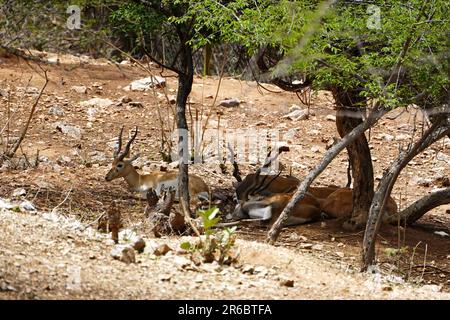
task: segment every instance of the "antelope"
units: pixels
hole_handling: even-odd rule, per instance
[[[127,143],[123,152],[121,152],[122,142],[123,127],[122,127],[119,134],[118,141],[118,147],[113,154],[113,160],[111,168],[105,176],[105,181],[111,181],[119,178],[123,178],[133,191],[139,192],[145,198],[146,194],[149,189],[153,189],[159,197],[162,193],[162,192],[170,188],[175,188],[175,197],[178,198],[178,172],[152,172],[149,174],[139,174],[131,163],[139,157],[139,153],[129,159],[125,160],[130,154],[130,147],[137,135],[138,131],[137,127],[132,137]],[[189,194],[203,200],[209,199],[209,188],[201,178],[193,174],[189,174]]]
[[[291,193],[296,190],[300,182],[300,180],[293,176],[287,176],[285,177],[277,175],[261,175],[257,173],[252,174],[248,174],[241,182],[237,184],[236,191],[236,199],[239,201],[247,201],[249,196],[258,195],[267,196],[278,193]],[[324,199],[337,190],[341,188],[337,186],[332,185],[324,187],[311,187],[306,191],[313,196],[320,199]]]
[[[248,219],[258,219],[271,224],[275,222],[291,198],[292,194],[290,193],[280,193],[257,199],[252,199],[238,204],[235,209],[232,216],[233,220]],[[288,219],[283,226],[289,226],[311,222],[317,221],[321,216],[320,204],[315,197],[307,193],[303,199],[297,203]]]
[[[245,218],[262,220],[271,224],[277,219],[291,198],[298,184],[294,186],[294,177],[287,178],[278,176],[268,176],[264,178],[256,174],[251,174],[246,177],[238,187],[241,187],[245,183],[246,188],[243,187],[239,189],[238,203],[232,215],[233,220],[245,219]],[[342,188],[335,186],[329,186],[327,187],[310,187],[302,200],[297,203],[284,226],[289,226],[317,221],[324,214],[330,218],[350,218],[353,211],[353,190],[349,188]],[[390,197],[389,197],[384,210],[384,215],[389,216],[397,212],[397,203]],[[263,189],[264,180],[270,181]],[[277,190],[291,190],[288,192],[277,192]],[[272,188],[270,180],[275,183]]]

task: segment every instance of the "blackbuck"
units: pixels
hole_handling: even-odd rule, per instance
[[[266,196],[279,193],[290,193],[296,190],[301,181],[293,176],[267,175],[262,175],[259,173],[253,173],[247,175],[242,181],[237,184],[236,189],[236,200],[241,201],[246,200],[250,197],[255,195]],[[310,187],[307,192],[316,197],[322,199],[327,198],[332,193],[341,187],[331,185],[326,187]]]
[[[293,195],[290,193],[279,193],[274,195],[256,197],[246,201],[241,201],[236,207],[231,218],[234,220],[247,219],[257,219],[272,224],[279,216]],[[319,219],[321,214],[320,205],[317,199],[313,196],[307,193],[304,198],[296,205],[288,220],[285,222],[285,226],[301,224],[315,221]]]
[[[122,142],[123,127],[122,127],[119,134],[118,141],[118,147],[112,156],[114,157],[111,168],[105,177],[105,181],[111,181],[115,179],[122,178],[126,181],[133,191],[139,192],[145,198],[146,194],[149,189],[154,189],[156,193],[159,197],[165,189],[175,188],[176,193],[175,197],[178,198],[178,172],[152,172],[148,174],[139,174],[131,163],[140,156],[136,155],[128,159],[124,159],[130,156],[130,148],[138,133],[138,129],[137,127],[132,137],[127,143],[123,152],[121,152]],[[195,175],[191,174],[189,176],[189,193],[192,199],[196,197],[201,200],[205,200],[209,199],[209,188],[201,178]]]
[[[232,220],[249,219],[257,219],[272,223],[277,219],[290,200],[300,181],[294,177],[284,177],[276,175],[263,175],[257,174],[250,174],[237,186],[236,195],[239,203],[237,205],[232,215]],[[293,225],[311,222],[318,220],[323,213],[330,218],[350,218],[353,210],[353,190],[349,188],[342,188],[335,186],[329,186],[327,187],[310,187],[307,192],[304,198],[296,204],[289,218],[285,223],[285,226]],[[391,215],[397,213],[397,203],[390,197],[387,202],[384,210],[386,215]]]

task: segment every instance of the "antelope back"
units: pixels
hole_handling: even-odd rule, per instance
[[[347,218],[351,217],[353,210],[353,190],[349,188],[340,188],[335,191],[328,196],[323,202],[322,207],[322,211],[334,218]],[[397,213],[397,205],[395,201],[392,197],[389,197],[386,203],[384,211],[385,214],[390,215]]]
[[[317,198],[321,199],[325,199],[331,194],[337,190],[341,188],[340,187],[331,185],[332,186],[320,187],[311,187],[308,189],[308,193],[309,193]]]
[[[269,195],[277,193],[288,193],[294,191],[298,185],[300,181],[296,178],[291,176],[287,177],[278,176],[274,175],[268,175],[248,174],[241,183],[240,182],[236,188],[236,196],[237,200],[244,201],[248,199],[248,196],[252,194]]]

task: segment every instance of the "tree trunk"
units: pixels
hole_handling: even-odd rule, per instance
[[[371,112],[366,120],[356,127],[343,138],[336,143],[329,149],[327,151],[318,165],[312,170],[308,174],[299,186],[295,193],[287,205],[283,210],[279,217],[272,226],[268,234],[267,241],[272,244],[276,241],[281,231],[283,224],[289,217],[292,210],[298,202],[304,198],[306,191],[314,180],[342,150],[355,140],[369,128],[373,126],[387,111],[387,110],[377,104]]]
[[[205,50],[204,61],[204,68],[203,72],[204,76],[209,76],[211,73],[210,68],[212,53],[212,47],[210,43],[206,44],[204,50]]]
[[[179,74],[179,79],[176,106],[176,110],[178,137],[179,172],[179,177],[178,186],[180,202],[183,210],[190,214],[190,197],[188,188],[189,182],[188,170],[189,152],[188,142],[189,140],[188,129],[186,117],[186,105],[188,97],[191,92],[193,80],[194,72],[193,68],[192,49],[185,41],[184,37],[180,36],[180,51],[181,71]],[[180,35],[183,32],[179,32]]]
[[[350,219],[348,222],[344,223],[344,228],[353,230],[357,228],[362,227],[366,220],[374,192],[374,176],[370,150],[366,136],[362,134],[352,143],[347,148],[353,179],[353,207],[352,218],[358,217],[357,220]],[[361,109],[366,106],[366,102],[365,98],[360,97],[357,92],[347,92],[336,88],[333,93],[338,108],[336,116],[336,124],[337,130],[341,138],[348,134],[353,129],[363,122]]]
[[[412,145],[405,151],[401,152],[398,157],[384,174],[375,194],[370,208],[368,220],[366,226],[363,242],[363,256],[362,254],[363,265],[362,270],[364,271],[375,262],[375,242],[382,219],[382,212],[387,199],[389,196],[398,176],[403,168],[418,154],[424,150],[429,146],[449,133],[450,133],[450,124],[446,118],[442,117],[440,121],[436,121],[423,135],[420,140]]]
[[[404,219],[409,226],[414,223],[419,219],[426,213],[435,208],[442,205],[450,203],[450,187],[445,189],[439,190],[431,193],[423,197],[416,201],[400,212],[396,215],[391,216],[387,218],[386,222],[393,224],[397,224],[398,220],[404,221]]]

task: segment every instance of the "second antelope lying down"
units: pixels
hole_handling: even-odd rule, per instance
[[[272,224],[279,216],[290,200],[297,185],[289,187],[295,181],[293,177],[288,177],[270,176],[263,178],[263,176],[253,175],[248,179],[254,182],[247,181],[248,188],[237,188],[237,196],[239,203],[234,210],[232,218],[238,220],[247,218],[264,220]],[[348,188],[340,188],[336,186],[330,186],[328,187],[310,187],[302,200],[297,203],[284,225],[287,226],[294,225],[316,221],[320,219],[322,212],[331,218],[350,218],[353,210],[353,190]],[[385,214],[390,215],[397,213],[397,204],[390,196],[385,207]],[[261,189],[261,181],[255,182],[253,180],[264,179],[272,182],[268,184],[265,188]],[[283,189],[283,186],[290,191],[277,193],[276,190]],[[254,196],[249,199],[248,195],[257,193],[254,191],[259,191],[259,195]],[[248,176],[247,176],[242,183],[246,181]]]
[[[137,159],[139,155],[136,155],[127,160],[124,159],[130,155],[130,146],[135,139],[138,132],[137,127],[132,137],[127,143],[124,151],[121,153],[123,127],[122,127],[119,134],[118,141],[118,149],[113,153],[114,159],[111,168],[105,177],[105,181],[111,181],[118,178],[123,178],[133,190],[141,193],[145,199],[146,192],[150,189],[154,190],[159,197],[165,189],[174,188],[176,191],[176,197],[178,198],[178,172],[153,172],[149,174],[139,174],[131,163]],[[209,199],[209,188],[201,178],[193,174],[189,174],[189,192],[192,197],[197,197],[202,200],[206,200]]]

